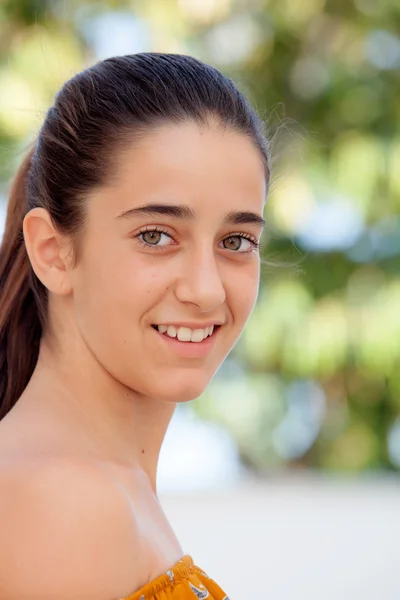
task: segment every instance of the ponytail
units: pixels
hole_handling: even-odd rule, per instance
[[[33,147],[22,163],[14,179],[11,189],[8,206],[4,235],[0,245],[0,420],[9,412],[20,396],[30,380],[38,358],[42,328],[31,283],[32,277],[32,270],[23,238],[23,219],[28,211],[27,194],[28,176],[35,147]]]

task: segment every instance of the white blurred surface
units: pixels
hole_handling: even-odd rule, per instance
[[[307,475],[285,475],[262,483],[243,480],[229,489],[209,492],[163,493],[159,494],[162,505],[186,553],[191,554],[195,562],[220,584],[232,600],[400,600],[400,481],[380,478],[338,479]]]
[[[223,428],[214,423],[201,420],[191,411],[182,406],[178,406],[168,428],[162,447],[158,465],[157,486],[158,492],[171,491],[189,491],[213,489],[214,490],[226,487],[241,479],[243,472],[235,442]]]

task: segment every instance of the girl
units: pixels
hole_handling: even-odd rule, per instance
[[[8,600],[36,599],[67,600],[163,600],[228,599],[224,592],[183,551],[160,506],[156,488],[157,461],[163,439],[177,403],[198,398],[238,339],[255,304],[259,281],[259,243],[269,179],[269,151],[261,121],[231,81],[214,68],[185,55],[146,53],[107,59],[71,78],[57,95],[32,148],[18,171],[12,188],[0,254],[0,595]]]

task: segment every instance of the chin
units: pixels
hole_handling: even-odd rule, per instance
[[[155,389],[151,394],[152,396],[164,401],[174,403],[182,403],[194,400],[200,396],[205,390],[213,377],[197,377],[190,376],[187,372],[186,376],[180,378],[176,378],[173,384],[167,385],[161,389]]]
[[[186,388],[177,390],[173,393],[165,394],[158,394],[158,398],[167,402],[176,403],[184,403],[193,400],[197,398],[203,393],[207,386],[189,386]]]

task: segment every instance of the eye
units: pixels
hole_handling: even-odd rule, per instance
[[[156,247],[164,246],[168,246],[173,240],[171,236],[166,232],[161,230],[155,229],[147,230],[140,232],[137,236],[144,245],[151,246],[158,246]]]
[[[236,235],[231,235],[223,240],[224,247],[230,251],[247,253],[245,252],[251,252],[259,247],[258,241],[250,237],[246,234],[234,234]]]

